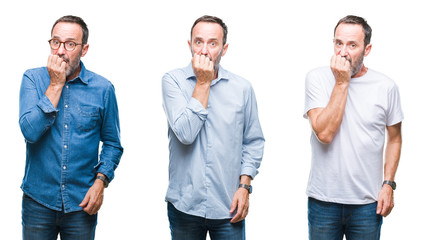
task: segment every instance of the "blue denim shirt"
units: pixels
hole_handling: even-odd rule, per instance
[[[169,171],[169,185],[165,200],[171,202],[178,210],[188,214],[213,219],[222,219],[234,217],[229,212],[234,194],[238,188],[241,175],[248,175],[254,178],[261,163],[264,145],[264,138],[259,121],[256,100],[252,86],[248,81],[219,67],[218,78],[212,81],[207,109],[203,107],[201,103],[191,96],[196,84],[196,78],[191,65],[187,67],[172,71],[164,75],[162,82],[163,104],[168,122],[169,152],[170,156]]]
[[[65,83],[57,109],[52,104],[45,94],[46,90],[50,83],[50,78],[46,67],[27,70],[23,77],[20,92],[20,115],[19,122],[21,130],[26,141],[26,160],[25,173],[21,187],[23,192],[41,204],[53,210],[68,212],[79,211],[83,209],[79,206],[88,190],[92,185],[98,172],[105,174],[111,182],[114,177],[114,171],[118,165],[123,151],[120,141],[120,131],[117,102],[113,85],[103,77],[85,69],[81,61],[81,70],[78,77]],[[99,144],[101,140],[102,148],[99,157]]]

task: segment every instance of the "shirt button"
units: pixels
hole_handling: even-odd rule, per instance
[[[67,149],[67,145],[64,145],[64,148]]]
[[[65,188],[65,185],[62,185],[62,188]]]
[[[67,106],[69,105],[65,105],[65,108],[69,107]]]
[[[63,169],[66,170],[66,166],[63,166]]]
[[[66,84],[66,88],[69,88],[68,84],[67,86]]]
[[[68,127],[68,125],[65,125],[66,130]]]

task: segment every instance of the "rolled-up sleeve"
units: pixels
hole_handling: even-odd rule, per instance
[[[119,118],[117,101],[114,88],[111,83],[106,94],[103,121],[102,123],[100,137],[103,144],[102,147],[99,164],[97,166],[97,172],[101,172],[108,177],[109,181],[112,181],[114,177],[114,170],[118,167],[121,157],[123,153],[123,147],[121,146],[120,135],[120,125]]]
[[[169,126],[175,134],[180,142],[187,145],[193,143],[204,124],[204,123],[207,118],[208,112],[201,104],[198,100],[187,94],[182,91],[174,77],[166,73],[162,79],[162,87],[163,105],[167,118]]]
[[[20,90],[19,115],[19,123],[21,131],[26,140],[31,143],[37,142],[46,131],[54,124],[56,116],[58,111],[53,105],[47,97],[44,92],[40,92],[37,87],[37,83],[35,78],[28,71],[24,73],[22,81]]]
[[[258,174],[258,169],[260,166],[262,160],[264,148],[264,144],[265,140],[262,131],[258,116],[257,104],[254,92],[252,88],[249,88],[248,90],[245,108],[245,119],[243,139],[242,154],[242,160],[241,175],[247,175],[253,178]]]

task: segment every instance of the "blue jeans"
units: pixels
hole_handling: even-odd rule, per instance
[[[377,202],[363,205],[356,205],[340,204],[320,201],[309,197],[308,202],[308,212],[309,234],[309,240],[342,240],[345,233],[345,235],[347,240],[379,240],[381,227],[383,219],[381,215],[376,214]]]
[[[245,240],[245,219],[239,222],[234,224],[230,223],[230,219],[216,219],[218,220],[204,218],[186,214],[176,209],[172,204],[168,202],[168,216],[170,224],[171,234],[173,240],[205,240],[208,231],[211,239],[222,240]]]
[[[23,240],[56,240],[59,233],[61,240],[93,240],[95,235],[95,230],[97,222],[97,214],[93,215],[90,215],[82,211],[68,213],[52,210],[36,202],[28,196],[24,194],[22,204],[22,228]]]

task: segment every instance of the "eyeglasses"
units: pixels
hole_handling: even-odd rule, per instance
[[[48,41],[52,50],[56,50],[59,49],[62,43],[64,44],[64,48],[68,51],[72,51],[79,45],[84,45],[82,44],[78,44],[72,41],[68,41],[62,42],[56,39],[52,39]]]

